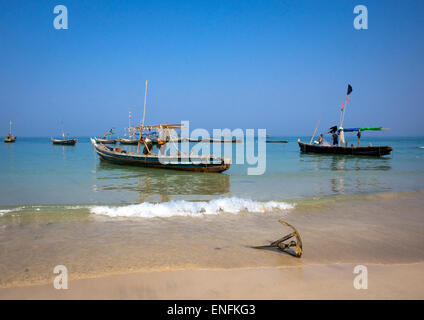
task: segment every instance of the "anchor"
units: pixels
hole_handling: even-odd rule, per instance
[[[300,235],[294,226],[281,219],[280,218],[279,222],[287,226],[293,230],[293,232],[269,244],[270,245],[257,246],[251,247],[257,249],[265,249],[276,248],[280,250],[298,258],[302,256],[303,251],[302,246],[302,241]],[[289,242],[285,242],[293,238],[296,239]],[[296,247],[295,251],[291,250],[292,247]]]

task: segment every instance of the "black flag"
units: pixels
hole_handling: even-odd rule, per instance
[[[327,133],[335,133],[337,130],[337,125],[329,128],[330,131]]]
[[[353,90],[350,84],[348,84],[347,95],[349,95],[352,91]]]

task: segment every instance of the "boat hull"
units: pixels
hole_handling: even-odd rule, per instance
[[[392,152],[393,148],[389,146],[379,146],[357,147],[352,147],[330,146],[325,146],[315,145],[304,143],[298,140],[298,142],[301,152],[308,153],[334,154],[343,155],[368,156],[381,156],[388,155]]]
[[[16,141],[16,137],[12,138],[6,138],[4,139],[4,143],[14,143]]]
[[[56,145],[75,145],[78,140],[76,139],[69,139],[65,140],[55,139],[51,138],[52,143]]]
[[[198,158],[197,160],[193,157],[165,157],[160,159],[157,155],[144,155],[132,153],[123,153],[109,150],[107,147],[97,143],[92,138],[92,142],[96,152],[100,160],[115,164],[128,165],[132,165],[144,167],[168,169],[184,171],[207,172],[214,172],[219,173],[228,170],[230,166],[230,161],[226,159],[209,158],[213,161],[205,161],[207,158]]]

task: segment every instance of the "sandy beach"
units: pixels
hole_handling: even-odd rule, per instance
[[[424,221],[423,217],[424,193],[421,191],[313,199],[302,203],[284,215],[285,219],[297,227],[303,238],[304,255],[300,260],[279,251],[250,249],[249,245],[265,244],[289,232],[276,221],[283,216],[278,213],[222,215],[206,218],[182,218],[155,220],[153,233],[162,235],[160,239],[152,237],[152,250],[136,249],[131,243],[142,244],[146,221],[131,220],[132,229],[118,237],[117,233],[128,227],[127,221],[100,220],[80,225],[77,232],[73,223],[62,222],[48,226],[48,236],[57,239],[56,231],[65,239],[72,240],[68,246],[74,250],[52,253],[48,238],[35,235],[31,243],[32,254],[26,259],[21,255],[28,247],[28,241],[10,243],[10,247],[1,251],[1,299],[231,299],[424,299]],[[53,266],[63,261],[69,271],[69,290],[57,290],[53,288]],[[356,290],[352,284],[356,275],[352,272],[357,264],[368,267],[368,290]],[[10,227],[17,237],[34,230],[31,223],[29,227]],[[182,227],[198,229],[198,233],[191,233],[190,237],[178,235]],[[108,243],[109,254],[104,253],[98,242]],[[35,227],[45,233],[44,222]],[[110,229],[97,230],[106,224]],[[213,230],[213,236],[207,234],[207,230]],[[235,224],[239,230],[234,233]]]
[[[263,268],[227,270],[193,270],[153,272],[111,276],[92,279],[78,280],[70,282],[68,290],[55,290],[52,285],[33,286],[20,288],[0,289],[0,299],[177,299],[329,299],[333,300],[342,299],[424,299],[424,263],[412,263],[414,264],[367,265],[368,271],[368,290],[356,290],[353,285],[353,270],[356,265],[348,264],[316,265],[280,268]]]

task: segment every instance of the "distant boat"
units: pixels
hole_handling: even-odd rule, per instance
[[[74,145],[76,144],[78,140],[76,139],[57,139],[51,138],[52,143],[56,145]]]
[[[288,143],[288,140],[266,140],[266,143]]]
[[[13,137],[12,130],[12,121],[10,121],[10,128],[8,136],[4,139],[4,142],[7,143],[14,143],[16,141],[16,137],[14,135]]]
[[[97,143],[106,144],[115,144],[119,141],[115,139],[107,139],[93,138],[95,139]]]
[[[120,144],[125,145],[137,145],[139,141],[138,139],[130,139],[122,138],[118,138],[120,143]]]
[[[6,143],[14,143],[16,141],[16,137],[12,136],[9,136],[5,138],[4,141]]]
[[[389,146],[373,146],[371,145],[362,147],[360,144],[361,133],[365,131],[380,131],[385,129],[381,127],[344,128],[343,127],[344,115],[347,104],[349,100],[349,95],[352,91],[352,87],[348,85],[346,101],[345,105],[342,104],[339,128],[336,126],[331,127],[329,132],[335,137],[336,145],[330,145],[321,138],[321,142],[313,141],[319,122],[309,143],[302,142],[298,138],[298,142],[301,152],[310,153],[333,154],[344,155],[367,156],[382,156],[389,155],[393,150],[393,148]],[[355,147],[352,143],[350,147],[345,140],[344,133],[346,132],[357,132],[357,144]]]
[[[69,139],[69,133],[66,139],[65,134],[63,128],[63,121],[62,123],[62,139],[55,139],[52,137],[49,139],[51,140],[53,144],[58,145],[74,145],[77,143],[78,139]]]
[[[115,144],[119,141],[116,139],[110,139],[108,138],[115,134],[113,131],[114,128],[112,128],[102,137],[104,138],[93,138],[98,142],[96,143],[107,144]]]

